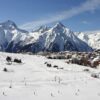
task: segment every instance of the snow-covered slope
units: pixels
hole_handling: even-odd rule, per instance
[[[95,78],[91,77],[91,74],[94,73],[100,73],[100,69],[91,69],[91,68],[72,64],[68,64],[63,60],[53,60],[47,59],[44,57],[37,55],[38,56],[34,55],[12,54],[4,53],[0,52],[0,100],[68,100],[100,100],[100,78]],[[23,63],[21,64],[14,63],[14,62],[10,65],[7,64],[6,60],[5,60],[7,56],[11,56],[13,58],[11,59],[17,58],[21,58],[21,59]],[[52,66],[56,65],[59,66],[59,69],[53,68],[54,67],[49,68],[43,63],[47,62],[51,64]],[[7,68],[8,72],[4,72],[3,69],[6,68]],[[89,72],[83,71],[85,69],[89,69]]]
[[[60,23],[57,23],[54,27],[50,28],[46,27],[48,26],[43,26],[36,30],[32,32],[28,32],[24,30],[19,29],[16,24],[12,21],[9,20],[3,23],[0,23],[0,49],[1,51],[14,52],[32,52],[49,51],[57,52],[60,51],[67,51],[65,50],[72,51],[92,51],[92,50],[86,43],[82,41],[74,35],[74,32],[73,32],[65,27],[65,26]]]
[[[78,37],[79,38],[85,42],[90,46],[95,49],[100,49],[100,32],[96,32],[90,33],[86,32],[88,33],[80,32],[82,33],[76,33],[76,34]]]

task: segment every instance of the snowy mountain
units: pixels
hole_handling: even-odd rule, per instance
[[[47,30],[46,28],[46,30],[42,32],[41,31],[30,33],[34,35],[32,36],[35,37],[36,41],[32,44],[28,46],[28,44],[26,47],[22,48],[22,51],[28,51],[32,50],[32,52],[47,51],[51,51],[56,52],[69,50],[67,51],[92,51],[92,50],[86,43],[82,41],[78,38],[76,37],[72,31],[68,29],[63,25],[61,23],[57,23],[55,26]]]
[[[8,20],[8,21],[1,23],[0,24],[0,50],[3,51],[10,51],[11,53],[10,49],[12,49],[12,47],[17,46],[15,45],[21,43],[21,46],[23,44],[24,46],[25,42],[26,41],[27,41],[31,38],[28,34],[29,32],[18,28],[16,24],[12,21]]]
[[[84,32],[86,33],[83,32],[79,32],[81,33],[76,33],[76,34],[78,37],[79,38],[85,42],[90,46],[95,49],[100,49],[100,32],[91,32],[93,33],[89,32]]]
[[[53,27],[51,28],[46,26],[42,26],[38,29],[34,31],[30,32],[28,32],[24,30],[18,28],[16,24],[12,21],[9,20],[3,23],[0,23],[0,49],[1,51],[14,52],[32,52],[49,51],[55,52],[64,51],[92,51],[92,49],[84,42],[78,38],[77,37],[77,36],[73,34],[75,33],[65,27],[63,24],[59,23],[58,23]]]

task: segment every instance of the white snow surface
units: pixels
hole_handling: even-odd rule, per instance
[[[65,63],[65,60],[51,60],[39,55],[34,55],[20,54],[16,54],[6,53],[0,52],[0,100],[68,100],[100,100],[100,79],[91,77],[91,73],[100,73],[100,69],[93,69],[88,67],[76,65],[74,64],[69,64]],[[10,65],[7,64],[6,60],[5,60],[7,56],[11,56],[14,60],[14,58],[19,58],[21,59],[23,63],[21,64],[14,63],[14,62]],[[53,68],[54,67],[49,68],[43,63],[47,62],[53,65],[58,65],[59,67],[59,69]],[[8,72],[4,72],[3,69],[6,67],[8,70]],[[82,71],[85,69],[89,69],[90,71],[88,72]]]

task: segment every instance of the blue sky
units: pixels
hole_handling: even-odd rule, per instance
[[[33,29],[36,27],[43,25],[54,25],[55,23],[60,21],[61,22],[67,27],[73,30],[74,31],[91,31],[100,30],[100,0],[0,0],[0,22],[2,22],[8,20],[8,19],[13,21],[20,27],[27,30]]]

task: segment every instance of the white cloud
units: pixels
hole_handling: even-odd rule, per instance
[[[35,28],[33,27],[41,26],[42,25],[51,23],[64,20],[64,19],[68,19],[74,16],[87,11],[92,11],[90,12],[94,11],[100,7],[100,0],[87,0],[87,1],[80,5],[69,10],[63,11],[52,15],[47,18],[42,19],[33,21],[31,22],[26,23],[20,26],[21,28],[29,30]]]

